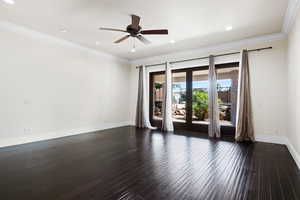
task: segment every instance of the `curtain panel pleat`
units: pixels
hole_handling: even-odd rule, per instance
[[[248,51],[244,49],[241,53],[241,55],[239,77],[238,101],[237,106],[237,116],[236,133],[235,137],[236,141],[242,142],[243,141],[254,141],[254,131],[252,115],[251,95],[249,66]]]
[[[211,54],[209,57],[209,76],[208,74],[209,84],[208,92],[209,98],[209,128],[208,133],[209,131],[209,137],[215,137],[220,138],[221,136],[220,126],[219,117],[219,106],[218,101],[217,82],[217,76],[215,67],[214,58]]]
[[[163,111],[162,130],[165,131],[174,131],[174,128],[172,118],[172,76],[171,67],[169,63],[166,63],[165,66],[165,77],[164,92]]]
[[[148,94],[147,74],[145,68],[145,66],[141,66],[140,68],[139,66],[139,71],[138,90],[137,104],[136,115],[136,126],[139,128],[144,128],[155,129],[155,127],[152,127],[149,117],[149,101]]]
[[[144,120],[143,103],[143,71],[142,67],[139,67],[139,71],[138,88],[137,104],[136,113],[136,126],[139,128],[145,128]]]

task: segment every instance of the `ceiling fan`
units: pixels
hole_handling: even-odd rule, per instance
[[[168,30],[166,29],[148,30],[143,30],[141,26],[140,25],[140,17],[136,15],[131,15],[132,21],[132,23],[131,24],[127,26],[126,30],[110,28],[100,28],[100,30],[115,31],[127,33],[129,34],[121,38],[114,42],[115,43],[120,43],[130,37],[136,38],[145,44],[150,44],[151,42],[142,35],[166,35],[168,34]]]

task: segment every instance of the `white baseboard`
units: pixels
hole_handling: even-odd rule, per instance
[[[256,141],[261,142],[271,143],[278,144],[286,145],[289,151],[298,167],[300,170],[300,156],[292,144],[287,137],[279,136],[258,136],[254,139],[256,139]]]
[[[274,136],[270,135],[272,136],[266,135],[259,135],[261,136],[256,136],[255,139],[256,141],[261,142],[272,143],[277,144],[281,144],[286,145],[287,141],[286,137],[280,136]]]
[[[296,163],[299,169],[300,169],[300,156],[290,141],[287,139],[287,143],[286,145],[288,149]]]
[[[68,130],[58,131],[45,133],[37,135],[30,135],[26,137],[20,137],[8,139],[1,140],[0,143],[0,148],[5,147],[17,145],[29,143],[40,141],[53,139],[58,138],[75,135],[88,133],[92,132],[97,131],[114,128],[125,126],[129,126],[131,122],[122,122],[118,123],[107,123],[100,125],[96,127],[80,128]]]

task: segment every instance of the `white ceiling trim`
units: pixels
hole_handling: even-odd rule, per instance
[[[0,29],[8,30],[9,31],[26,35],[30,37],[35,38],[46,40],[49,40],[64,45],[83,50],[87,51],[96,55],[102,56],[107,58],[126,63],[130,64],[129,60],[115,56],[111,54],[105,52],[92,49],[73,42],[56,37],[45,33],[39,32],[29,28],[22,26],[6,21],[0,21]]]
[[[208,46],[191,50],[178,52],[174,53],[151,57],[134,60],[130,61],[132,65],[143,64],[153,64],[153,61],[171,61],[176,57],[184,57],[188,55],[196,54],[200,55],[204,53],[211,52],[230,50],[240,48],[244,48],[249,45],[257,44],[266,42],[271,42],[283,40],[287,38],[287,34],[283,33],[274,33],[276,34],[271,34],[242,40],[216,45]]]
[[[300,6],[300,0],[289,0],[288,7],[286,11],[284,22],[283,26],[282,31],[283,32],[287,34],[290,32],[295,22]]]

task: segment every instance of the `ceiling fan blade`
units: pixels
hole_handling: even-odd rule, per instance
[[[144,34],[168,34],[168,30],[166,29],[159,29],[157,30],[143,30],[139,33]]]
[[[127,31],[119,29],[109,28],[102,28],[102,27],[98,29],[102,30],[113,31],[123,32],[127,32]]]
[[[142,42],[147,45],[148,44],[152,43],[151,42],[143,36],[141,35],[137,35],[136,37]]]
[[[131,35],[127,35],[114,42],[115,43],[119,43],[129,38],[130,36]]]
[[[133,29],[139,30],[137,29],[139,29],[140,17],[136,15],[131,15],[132,19],[132,25],[131,25]]]

